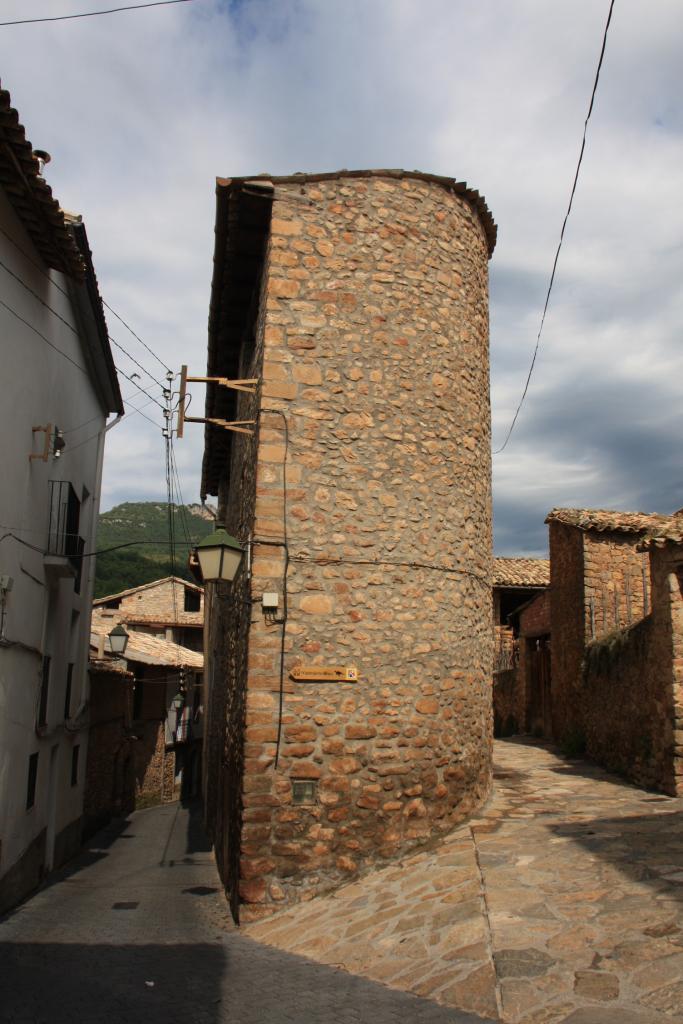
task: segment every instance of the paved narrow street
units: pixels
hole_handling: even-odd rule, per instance
[[[144,1021],[148,1024],[287,1024],[416,1022],[451,1024],[497,1019],[524,1024],[678,1024],[683,1022],[683,801],[637,789],[582,761],[568,761],[540,744],[505,741],[496,744],[496,783],[493,797],[480,816],[431,849],[414,854],[341,889],[238,931],[231,926],[211,855],[195,813],[176,804],[141,812],[99,834],[86,851],[36,896],[0,922],[0,1021],[4,1024],[59,1024]]]
[[[176,804],[139,812],[96,835],[86,851],[18,910],[0,919],[0,1021],[4,1024],[169,1024],[337,1024],[414,1024],[467,1024],[477,1019],[353,974],[262,945],[231,927],[213,860],[195,814]]]
[[[387,867],[333,893],[248,927],[248,934],[281,949],[296,952],[440,1002],[519,1024],[670,1024],[683,1021],[683,801],[638,789],[583,761],[568,760],[537,742],[497,741],[494,795],[478,818],[453,832],[444,843]]]

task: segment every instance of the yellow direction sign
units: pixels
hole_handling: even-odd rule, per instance
[[[311,681],[323,681],[358,682],[358,669],[354,666],[330,666],[314,665],[312,666],[297,666],[292,669],[290,675],[293,680],[302,682]]]

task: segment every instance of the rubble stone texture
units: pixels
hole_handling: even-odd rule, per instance
[[[208,819],[229,890],[235,883],[236,831],[240,831],[239,891],[245,920],[356,877],[371,865],[449,831],[487,798],[491,774],[491,532],[487,240],[478,214],[466,199],[434,181],[389,177],[341,178],[277,185],[252,364],[243,368],[263,379],[258,437],[234,441],[229,485],[219,495],[219,511],[230,532],[254,535],[251,620],[236,602],[211,603],[209,646],[232,682],[214,688],[209,766],[222,744],[232,789],[241,782],[243,810],[239,830],[239,808],[225,809],[229,796],[210,796],[213,769],[207,767]],[[293,667],[356,666],[358,683],[299,683],[289,678]],[[278,592],[282,617],[285,577],[287,594],[282,714],[280,710],[280,623],[267,621],[259,605],[262,592]],[[293,803],[294,780],[315,782],[315,798],[306,804]],[[248,655],[238,637],[239,629],[248,629]],[[238,407],[240,419],[251,410],[248,397]],[[221,834],[230,834],[229,849],[221,847]],[[216,726],[228,716],[224,737]]]
[[[683,598],[681,576],[683,545],[671,541],[643,552],[643,534],[577,526],[553,518],[549,516],[551,561],[552,695],[554,732],[557,737],[584,745],[588,754],[606,767],[619,771],[640,785],[652,786],[672,795],[683,793],[683,689],[681,685],[681,652],[683,648]]]
[[[632,787],[589,762],[566,758],[544,744],[517,740],[496,742],[493,796],[481,813],[430,849],[412,854],[333,893],[248,926],[247,934],[260,942],[435,1000],[440,1004],[514,1024],[683,1024],[683,801]]]

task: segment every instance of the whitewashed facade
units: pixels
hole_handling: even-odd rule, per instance
[[[79,845],[88,733],[88,654],[95,559],[86,555],[94,550],[107,417],[124,412],[84,228],[78,219],[66,217],[53,199],[6,92],[0,94],[0,127],[7,142],[0,155],[0,462],[0,910],[15,904],[51,870],[70,856]]]

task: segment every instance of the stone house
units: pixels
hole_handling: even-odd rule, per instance
[[[209,331],[208,376],[260,380],[256,395],[209,384],[202,495],[218,495],[218,519],[249,548],[247,564],[230,591],[223,585],[207,587],[207,731],[204,772],[207,823],[234,914],[252,918],[341,883],[372,865],[445,833],[485,801],[491,780],[491,541],[488,334],[488,263],[495,241],[495,225],[479,193],[452,179],[404,171],[345,171],[247,179],[219,179]],[[255,421],[253,435],[221,427],[218,421]]]
[[[85,801],[87,825],[94,827],[113,815],[142,806],[172,801],[183,795],[191,796],[198,788],[200,776],[201,742],[203,732],[202,701],[203,655],[173,642],[131,628],[124,658],[113,658],[109,652],[107,634],[94,622],[91,643],[90,669],[92,700]]]
[[[88,838],[114,817],[126,815],[135,809],[135,778],[132,748],[133,744],[132,715],[135,673],[121,660],[91,647],[89,668],[90,690],[89,739],[85,773],[83,816],[83,837]]]
[[[167,577],[97,599],[93,603],[93,626],[99,631],[108,632],[115,625],[122,622],[126,624],[127,629],[155,636],[197,651],[203,651],[204,605],[203,588],[179,577]]]
[[[550,567],[548,559],[513,557],[494,557],[493,562],[492,583],[494,642],[494,672],[500,672],[512,667],[516,658],[514,641],[516,636],[514,625],[509,619],[521,606],[532,600],[548,588],[550,580]]]
[[[551,670],[553,736],[570,748],[583,749],[595,760],[641,784],[672,793],[683,793],[683,693],[681,686],[680,657],[683,641],[681,577],[683,558],[683,516],[576,509],[553,509],[548,516],[551,570],[550,611],[552,637]]]
[[[545,649],[537,638],[544,635],[546,629],[532,610],[522,617],[522,610],[544,607],[550,578],[549,560],[529,558],[496,557],[493,561],[492,579],[494,651],[493,676],[494,734],[498,736],[530,731],[529,721],[537,716],[529,707],[530,701],[535,705],[539,687],[537,677],[543,670],[536,662],[542,660],[531,653],[532,647]],[[543,631],[538,633],[539,625],[543,625]]]
[[[1,448],[0,527],[0,911],[20,901],[53,868],[64,862],[80,845],[85,760],[87,755],[88,646],[94,577],[95,536],[108,415],[124,412],[85,227],[79,217],[64,214],[45,179],[43,167],[46,155],[35,153],[6,90],[0,90],[0,329],[4,370],[0,376],[0,444]]]

